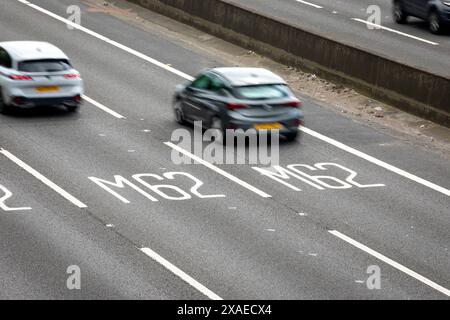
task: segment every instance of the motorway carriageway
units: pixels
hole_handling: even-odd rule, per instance
[[[143,30],[125,21],[103,13],[90,11],[86,1],[37,1],[9,0],[0,2],[0,40],[44,40],[55,44],[68,54],[85,79],[87,102],[77,115],[51,109],[0,117],[0,256],[0,298],[66,298],[227,299],[447,299],[450,295],[449,168],[447,159],[354,121],[305,99],[304,106],[307,122],[301,142],[280,145],[280,167],[295,169],[313,176],[323,175],[348,182],[349,187],[340,189],[328,178],[329,187],[320,188],[295,177],[273,179],[249,165],[176,165],[171,162],[171,133],[179,127],[173,120],[171,99],[175,86],[205,68],[222,64],[220,58]],[[145,183],[177,186],[188,194],[190,199],[176,200],[145,188]],[[65,283],[69,265],[79,265],[82,276],[82,290],[67,290]],[[67,5],[79,5],[82,10],[82,26],[72,30],[66,27]],[[378,266],[381,272],[381,289],[369,290],[366,285],[369,266]],[[114,180],[140,187],[118,188],[104,182]]]

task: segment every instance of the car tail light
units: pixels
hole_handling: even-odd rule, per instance
[[[81,76],[82,75],[78,74],[72,73],[74,74],[65,74],[64,77],[68,79],[80,78]]]
[[[25,81],[29,81],[34,79],[30,76],[22,75],[10,75],[9,78],[13,80]]]
[[[292,101],[288,103],[289,106],[297,108],[301,107],[301,102],[299,101]]]
[[[81,102],[82,98],[81,99],[81,95],[77,95],[74,97],[74,101],[78,103]]]
[[[247,108],[247,106],[242,104],[230,103],[227,104],[227,109],[232,110],[242,109]]]

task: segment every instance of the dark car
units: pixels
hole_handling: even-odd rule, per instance
[[[197,76],[195,80],[185,85],[177,86],[174,101],[174,108],[176,119],[179,123],[202,121],[203,128],[214,128],[220,130],[224,135],[226,129],[235,129],[278,130],[287,140],[294,140],[298,134],[298,127],[302,122],[303,114],[300,108],[301,104],[291,91],[284,80],[270,71],[260,68],[246,68],[233,67],[229,68],[217,68],[206,71]]]
[[[450,0],[393,0],[393,15],[396,22],[400,24],[406,23],[408,16],[416,17],[427,21],[429,28],[432,33],[439,34],[450,25]]]

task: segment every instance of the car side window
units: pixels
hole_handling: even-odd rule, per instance
[[[5,50],[2,48],[0,48],[0,66],[6,67],[7,68],[11,68],[12,66],[12,62],[10,57],[6,50]]]
[[[216,77],[212,77],[211,82],[210,90],[213,91],[220,91],[222,88],[223,90],[225,86],[222,80]]]
[[[209,89],[211,85],[211,80],[208,76],[204,75],[202,75],[192,82],[191,86],[194,88],[199,89],[205,90],[209,90]]]
[[[225,86],[222,80],[219,78],[213,75],[206,74],[199,77],[195,80],[193,82],[191,86],[194,88],[199,89],[210,91],[217,92],[221,91]]]

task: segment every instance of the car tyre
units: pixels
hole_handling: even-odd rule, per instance
[[[434,34],[441,34],[443,29],[442,23],[436,10],[431,10],[428,16],[428,24],[430,32]]]
[[[292,131],[284,134],[284,138],[285,137],[287,141],[293,141],[297,139],[297,138],[299,134],[297,129],[296,131]]]
[[[2,89],[0,87],[0,114],[2,114],[4,115],[9,113],[11,109],[11,107],[4,102],[3,97]]]
[[[407,21],[408,16],[407,14],[403,8],[403,3],[402,5],[401,1],[394,1],[393,8],[393,13],[394,21],[399,24],[405,24]]]
[[[177,100],[174,104],[174,109],[175,119],[177,122],[178,123],[182,125],[185,125],[187,122],[182,111],[181,104],[181,100]]]
[[[79,109],[79,105],[70,105],[66,106],[66,107],[68,111],[69,112],[74,113],[78,111]]]

